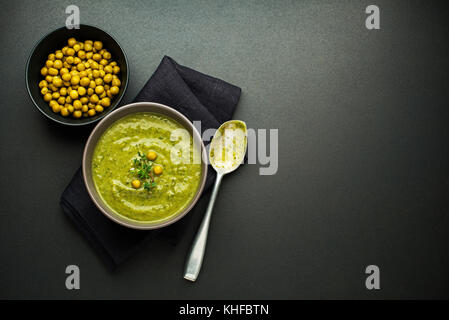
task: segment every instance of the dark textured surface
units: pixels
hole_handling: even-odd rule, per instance
[[[0,122],[2,178],[0,182],[0,298],[412,298],[449,298],[449,127],[448,8],[431,1],[375,1],[381,9],[381,31],[367,31],[364,25],[366,1],[76,1],[81,10],[81,22],[100,26],[115,36],[125,49],[130,63],[131,77],[124,103],[133,99],[165,55],[170,55],[180,63],[242,87],[243,93],[235,116],[246,121],[251,128],[279,128],[279,172],[273,176],[258,176],[258,166],[248,165],[224,180],[213,217],[205,263],[198,282],[193,284],[182,279],[183,264],[196,226],[175,249],[163,241],[153,242],[115,273],[108,272],[85,240],[62,213],[57,200],[80,163],[83,146],[91,128],[66,128],[46,120],[33,106],[27,95],[24,80],[26,58],[33,45],[43,34],[64,24],[66,2],[30,1],[3,1],[0,13],[3,108]],[[364,268],[374,263],[381,268],[381,291],[367,291],[364,285]],[[65,290],[65,266],[75,264],[81,268],[81,291]]]

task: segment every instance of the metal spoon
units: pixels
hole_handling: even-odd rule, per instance
[[[231,120],[222,124],[215,134],[210,145],[209,158],[210,163],[217,173],[214,186],[207,209],[192,245],[186,263],[184,274],[184,278],[191,281],[195,281],[200,271],[205,251],[209,226],[213,208],[221,181],[224,175],[236,170],[243,161],[247,147],[247,128],[245,122],[237,120]]]

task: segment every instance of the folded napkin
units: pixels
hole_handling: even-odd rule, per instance
[[[240,88],[216,78],[204,74],[176,63],[172,58],[165,56],[154,73],[136,97],[135,102],[147,101],[160,103],[170,106],[179,111],[192,121],[200,119],[202,131],[210,128],[218,128],[221,123],[231,119],[241,94]],[[106,217],[99,211],[91,200],[85,186],[80,167],[62,194],[60,204],[65,213],[88,240],[108,267],[112,270],[138,250],[146,241],[156,236],[168,236],[172,243],[177,243],[190,218],[190,214],[170,226],[162,229],[147,231],[136,230],[124,227],[115,223]],[[213,184],[215,176],[214,170],[209,170],[204,191],[208,189]]]

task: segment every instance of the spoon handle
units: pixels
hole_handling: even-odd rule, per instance
[[[217,173],[217,174],[214,186],[209,202],[207,209],[196,235],[190,250],[187,260],[184,273],[184,278],[191,281],[195,281],[197,278],[200,271],[205,251],[207,239],[208,232],[212,211],[223,175]]]

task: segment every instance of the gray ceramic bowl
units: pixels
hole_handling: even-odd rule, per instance
[[[84,181],[89,194],[91,198],[100,211],[112,220],[124,226],[132,228],[146,230],[151,229],[155,229],[167,226],[177,221],[186,215],[193,207],[201,195],[205,184],[207,173],[207,154],[203,143],[200,134],[188,119],[179,112],[165,105],[149,102],[131,103],[112,112],[102,119],[93,130],[89,137],[85,146],[82,164]],[[97,192],[92,176],[92,168],[91,166],[93,153],[99,139],[106,130],[116,121],[128,115],[141,112],[150,112],[167,116],[175,120],[182,125],[192,134],[194,141],[194,146],[201,149],[202,169],[201,181],[194,197],[188,206],[180,213],[168,220],[158,223],[152,223],[132,220],[116,213],[105,204]]]

